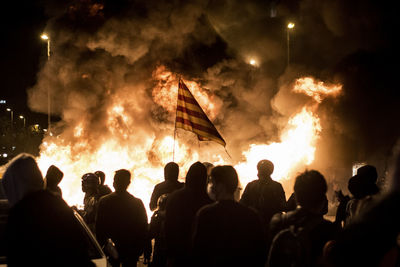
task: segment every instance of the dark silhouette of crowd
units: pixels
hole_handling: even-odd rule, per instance
[[[20,154],[9,163],[1,181],[2,187],[9,204],[7,221],[0,249],[4,249],[8,266],[27,266],[27,260],[37,259],[41,266],[94,266],[88,247],[82,240],[86,238],[77,220],[80,214],[104,251],[111,266],[136,266],[140,259],[151,267],[210,266],[258,266],[262,267],[287,266],[400,266],[400,215],[395,211],[400,205],[400,156],[397,160],[391,190],[384,192],[377,186],[378,172],[374,166],[366,165],[358,169],[356,174],[348,180],[348,189],[351,195],[344,195],[341,190],[336,192],[338,204],[335,220],[326,219],[328,208],[328,185],[324,176],[316,170],[306,170],[295,177],[293,192],[287,201],[282,185],[271,178],[275,167],[271,161],[264,159],[257,164],[258,178],[247,184],[239,201],[237,197],[240,186],[238,174],[233,166],[215,166],[207,162],[195,162],[189,168],[184,183],[179,181],[179,165],[172,161],[164,166],[164,181],[155,185],[149,205],[153,212],[149,223],[144,203],[127,191],[132,179],[130,171],[124,169],[116,170],[113,179],[114,193],[105,183],[105,174],[101,171],[85,174],[81,177],[84,208],[69,207],[63,199],[59,184],[65,174],[57,167],[51,164],[44,179],[34,158],[27,154]]]

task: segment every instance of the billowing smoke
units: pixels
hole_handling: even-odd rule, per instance
[[[162,167],[164,163],[158,150],[165,136],[173,136],[174,115],[153,99],[155,89],[161,80],[155,76],[160,68],[200,85],[203,93],[214,99],[218,110],[212,119],[226,141],[232,160],[225,154],[223,149],[212,143],[198,145],[188,133],[179,132],[178,137],[190,146],[185,153],[189,160],[218,161],[215,150],[225,162],[235,163],[242,160],[242,151],[247,150],[250,144],[278,141],[279,135],[290,117],[311,101],[309,97],[289,91],[296,78],[309,75],[333,83],[342,83],[344,92],[340,97],[325,100],[316,111],[321,118],[323,131],[317,146],[317,156],[313,167],[319,168],[339,184],[351,176],[351,162],[376,160],[375,164],[382,163],[399,133],[398,126],[392,128],[394,133],[384,134],[393,122],[386,117],[400,113],[389,105],[394,102],[391,79],[382,68],[384,61],[380,57],[390,41],[387,36],[376,33],[386,25],[382,6],[376,14],[376,7],[369,2],[327,1],[308,0],[283,3],[276,1],[111,1],[80,0],[72,2],[63,9],[49,8],[54,16],[46,27],[51,36],[53,54],[38,74],[38,82],[29,92],[29,104],[32,110],[47,113],[47,90],[51,91],[51,111],[62,119],[52,130],[57,137],[46,137],[45,142],[57,139],[65,146],[70,145],[69,154],[78,161],[82,154],[98,151],[104,143],[111,139],[118,144],[117,148],[137,144],[130,153],[137,153],[154,166]],[[292,19],[297,25],[291,33],[291,65],[286,66],[286,23]],[[255,59],[255,66],[248,64],[250,59]],[[142,163],[137,161],[132,167]]]

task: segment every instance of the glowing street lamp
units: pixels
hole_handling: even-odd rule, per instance
[[[295,24],[291,22],[290,21],[287,25],[287,65],[289,65],[290,61],[290,32],[295,26]]]
[[[47,51],[48,61],[50,58],[50,40],[49,36],[45,33],[44,32],[41,36],[41,39],[45,41],[47,41]]]
[[[11,130],[13,127],[13,110],[9,108],[5,109],[9,112],[10,112],[11,118]]]
[[[22,119],[23,119],[23,126],[25,129],[26,123],[26,118],[24,116],[20,115],[19,118]]]
[[[44,32],[41,36],[41,39],[47,41],[47,52],[48,62],[50,59],[50,37],[45,33]],[[50,132],[51,127],[51,123],[50,102],[50,88],[48,85],[48,129],[50,133],[51,131]]]
[[[249,63],[251,64],[249,65],[255,66],[257,63],[255,59],[250,59]]]

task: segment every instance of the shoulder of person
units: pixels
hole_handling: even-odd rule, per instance
[[[168,195],[167,206],[168,204],[169,203],[179,200],[184,195],[186,191],[184,187],[182,188],[181,188],[177,190],[176,190]]]
[[[260,180],[259,179],[255,179],[257,180],[254,180],[250,182],[246,185],[245,190],[247,187],[247,189],[256,187],[260,184]]]
[[[282,184],[280,182],[273,180],[271,180],[271,184],[274,186],[278,187],[283,188]]]
[[[217,213],[218,213],[218,209],[216,208],[217,204],[218,203],[211,203],[213,204],[209,204],[202,207],[198,210],[195,216],[195,221],[200,222],[198,221],[202,221],[205,224],[209,224],[209,225],[213,224],[209,221],[211,221],[215,218]]]
[[[156,190],[160,188],[161,186],[161,189],[164,185],[165,187],[165,185],[167,182],[168,181],[163,181],[155,185],[154,190]]]
[[[110,201],[110,199],[112,199],[116,197],[116,193],[114,192],[111,193],[103,196],[102,195],[99,199],[99,203],[104,202]]]
[[[253,209],[255,208],[249,207],[247,206],[239,202],[238,204],[237,202],[237,209],[241,211],[244,214],[246,214],[246,217],[259,219],[259,215],[257,211],[257,210]]]

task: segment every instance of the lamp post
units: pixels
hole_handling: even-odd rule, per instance
[[[48,130],[50,134],[51,132],[51,124],[50,101],[50,87],[48,87],[48,121]],[[50,40],[49,36],[45,33],[44,32],[41,36],[41,39],[47,41],[47,52],[48,62],[50,59]]]
[[[291,22],[290,21],[287,25],[287,63],[288,67],[290,63],[290,32],[295,26],[295,24]]]
[[[9,112],[10,112],[11,118],[11,130],[13,127],[13,110],[9,108],[5,109]]]
[[[23,119],[23,126],[25,129],[26,123],[26,118],[24,116],[20,115],[19,118],[22,119]]]

